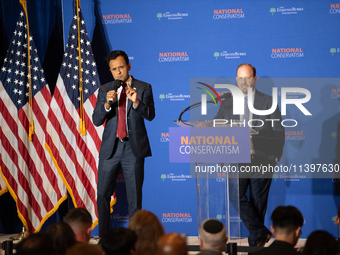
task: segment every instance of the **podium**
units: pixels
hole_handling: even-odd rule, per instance
[[[217,162],[213,164],[216,170],[226,170],[212,175],[207,171],[203,171],[212,166],[211,163],[204,163],[196,162],[194,163],[190,163],[190,172],[195,174],[197,193],[198,236],[200,227],[203,221],[210,218],[214,218],[220,221],[225,225],[229,241],[235,242],[239,241],[241,236],[240,227],[241,220],[239,216],[239,194],[238,163],[221,162]],[[200,128],[209,127],[213,127],[213,120],[201,120],[199,121],[174,121],[174,123],[180,127]],[[227,124],[218,127],[226,127],[226,133],[228,133],[228,128],[238,127],[242,124],[235,120],[233,125]],[[249,137],[257,134],[257,131],[250,129]],[[202,169],[202,172],[197,173],[197,169]],[[249,148],[249,159],[250,157],[251,145]],[[237,162],[241,164],[245,162]]]

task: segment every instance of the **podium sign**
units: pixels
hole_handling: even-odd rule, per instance
[[[174,163],[250,163],[250,127],[196,127],[192,128],[174,127],[169,127],[169,162]]]

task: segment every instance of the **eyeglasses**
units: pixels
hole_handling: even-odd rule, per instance
[[[236,80],[239,82],[245,81],[248,82],[254,80],[252,79],[256,79],[253,77],[236,77]]]

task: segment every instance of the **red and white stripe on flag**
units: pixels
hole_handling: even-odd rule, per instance
[[[47,117],[51,98],[50,90],[46,82],[32,36],[28,36],[28,31],[25,12],[22,8],[7,54],[0,72],[0,153],[1,157],[0,164],[0,171],[3,180],[16,203],[19,217],[29,232],[39,231],[46,219],[56,211],[61,202],[67,198],[66,188],[48,152],[45,147]],[[29,127],[32,120],[34,125],[34,134],[29,142]],[[30,98],[33,103],[29,106]]]
[[[48,117],[49,121],[48,130],[50,137],[47,143],[51,155],[73,200],[74,206],[86,208],[90,213],[94,221],[93,228],[97,223],[97,177],[100,145],[103,131],[103,127],[95,127],[92,122],[92,113],[96,104],[98,90],[100,86],[100,82],[95,61],[92,52],[91,44],[86,31],[85,22],[79,7],[77,14],[76,2],[74,0],[74,14],[69,33],[68,42],[66,46],[62,64],[53,96]],[[82,113],[79,113],[82,105],[84,108],[84,117],[86,132],[85,136],[79,133]],[[83,100],[79,91],[80,83],[80,79],[82,84]]]
[[[33,98],[33,118],[35,126],[35,131],[32,142],[29,141],[28,136],[29,119],[28,118],[28,103],[23,107],[18,110],[6,92],[0,80],[0,121],[1,129],[0,133],[1,143],[1,169],[2,177],[17,205],[19,217],[30,232],[38,231],[47,218],[55,212],[62,201],[66,200],[66,188],[58,174],[56,168],[44,147],[45,143],[46,122],[49,105],[51,98],[50,92],[48,86],[44,86]]]

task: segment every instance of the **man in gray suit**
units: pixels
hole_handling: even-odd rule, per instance
[[[127,54],[123,51],[116,50],[110,53],[107,58],[108,63],[115,82],[111,82],[103,85],[99,89],[97,102],[92,117],[94,125],[99,126],[105,124],[99,156],[97,192],[97,203],[99,226],[99,236],[102,237],[110,229],[110,198],[115,189],[116,181],[120,168],[122,168],[126,186],[129,214],[129,218],[142,207],[142,188],[144,177],[144,158],[152,155],[146,129],[144,119],[151,121],[155,116],[154,100],[151,85],[147,83],[134,79],[129,73],[131,66]],[[118,88],[113,86],[118,84]],[[117,83],[118,80],[122,81]]]
[[[247,127],[249,122],[252,127],[259,132],[257,135],[253,135],[251,141],[251,164],[238,164],[240,171],[254,166],[260,167],[269,165],[274,167],[282,155],[285,138],[284,128],[281,124],[282,119],[278,105],[273,113],[265,115],[256,115],[249,111],[248,104],[248,97],[252,97],[254,104],[254,108],[258,110],[269,110],[272,106],[272,97],[256,90],[255,85],[257,81],[256,70],[251,64],[245,63],[238,66],[236,79],[238,87],[243,93],[245,105],[245,110],[243,115],[233,115],[233,97],[230,93],[224,100],[215,118],[215,119],[240,120],[244,122]],[[267,207],[268,196],[271,183],[272,171],[265,174],[261,172],[241,172],[239,175],[238,185],[239,193],[239,201],[235,201],[235,196],[231,196],[231,201],[239,211],[240,217],[247,228],[249,232],[248,242],[250,246],[262,246],[271,239],[272,234],[264,224],[264,220]],[[249,200],[246,194],[249,187]],[[248,95],[248,88],[251,88],[251,93]]]

